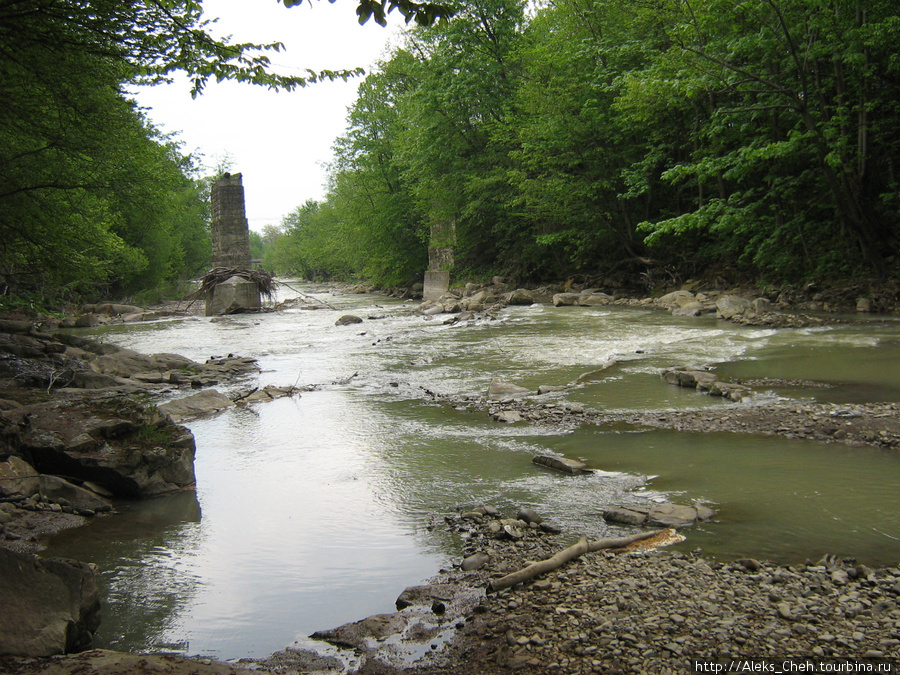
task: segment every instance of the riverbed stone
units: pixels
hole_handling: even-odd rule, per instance
[[[729,320],[737,315],[741,315],[752,309],[752,301],[742,296],[734,294],[725,294],[718,298],[716,302],[717,318]]]
[[[509,305],[530,305],[535,302],[533,294],[530,290],[522,288],[512,291],[508,296],[507,301]]]
[[[517,397],[524,396],[532,393],[531,390],[505,381],[500,378],[492,378],[488,391],[488,398],[495,399],[506,396]]]
[[[578,460],[563,457],[546,455],[537,456],[532,459],[532,463],[541,466],[565,473],[571,475],[578,475],[590,472],[585,463]]]
[[[364,321],[361,317],[354,315],[343,315],[335,321],[335,326],[344,326],[362,323]]]
[[[551,385],[540,385],[537,390],[538,395],[544,395],[548,393],[563,391],[567,389],[567,386]]]
[[[511,424],[518,423],[524,421],[524,418],[521,413],[515,410],[502,410],[497,412],[492,416],[496,421]]]
[[[566,306],[577,306],[579,301],[579,294],[575,293],[566,292],[564,293],[558,293],[552,296],[552,302],[555,307]]]
[[[489,563],[491,559],[489,555],[485,553],[479,552],[466,557],[460,564],[460,568],[464,571],[474,571],[482,568]]]
[[[533,523],[539,525],[543,522],[543,518],[533,509],[529,507],[522,507],[517,512],[516,518],[529,524]]]

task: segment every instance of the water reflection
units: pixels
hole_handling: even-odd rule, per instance
[[[171,636],[177,619],[192,603],[202,582],[202,577],[178,561],[183,556],[197,556],[203,547],[200,506],[196,494],[189,492],[137,502],[118,502],[116,515],[93,518],[88,527],[63,532],[55,537],[49,554],[92,562],[99,566],[99,587],[104,600],[104,608],[95,646],[121,650],[185,650],[185,639]]]

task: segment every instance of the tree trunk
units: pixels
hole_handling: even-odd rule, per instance
[[[515,585],[533,578],[541,574],[557,569],[566,563],[586,553],[605,549],[625,547],[633,543],[654,537],[667,530],[655,530],[619,538],[609,538],[588,542],[586,537],[582,536],[578,542],[544,560],[532,563],[521,569],[498,579],[491,580],[488,585],[490,591],[498,591]]]

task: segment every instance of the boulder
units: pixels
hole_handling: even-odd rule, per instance
[[[607,305],[614,301],[613,297],[607,294],[600,292],[592,292],[590,293],[581,293],[578,298],[578,305],[586,307],[601,306]]]
[[[100,606],[95,567],[84,563],[58,559],[41,559],[33,555],[0,548],[0,628],[0,654],[28,656],[48,656],[82,650],[91,647],[93,635],[100,623]]]
[[[175,421],[180,421],[195,416],[213,412],[217,412],[234,405],[234,402],[223,394],[214,389],[207,389],[182,398],[171,400],[160,404],[156,407],[160,412],[168,416]]]
[[[577,475],[591,473],[584,462],[563,457],[551,456],[538,456],[533,458],[532,463],[541,466],[565,473],[571,475]]]
[[[674,368],[662,371],[662,377],[667,383],[690,388],[695,388],[701,391],[709,391],[718,380],[717,376],[709,371],[697,370],[691,370],[683,368]]]
[[[520,288],[513,291],[509,294],[507,301],[509,305],[530,305],[535,302],[533,294],[529,290]]]
[[[47,501],[69,505],[76,513],[87,512],[101,513],[111,511],[112,507],[111,503],[101,497],[91,490],[76,485],[61,477],[49,475],[40,475],[40,493]]]
[[[693,301],[695,297],[691,291],[685,290],[678,290],[666,294],[660,297],[658,301],[661,304],[667,306],[682,306],[689,301]]]
[[[742,315],[747,311],[752,309],[752,302],[748,299],[744,297],[732,294],[728,294],[720,296],[716,302],[717,318],[728,320],[737,315]]]
[[[8,456],[4,461],[0,461],[0,497],[9,498],[27,497],[38,492],[40,488],[40,474],[25,460],[16,456]]]
[[[562,306],[575,306],[579,304],[579,294],[567,292],[565,293],[558,293],[552,296],[552,304],[557,307]]]
[[[499,378],[492,378],[488,392],[488,398],[495,399],[501,397],[508,396],[517,397],[526,395],[531,393],[531,390],[504,381]]]
[[[492,291],[488,290],[480,290],[468,298],[468,305],[474,305],[483,306],[492,304],[496,302],[496,297]]]
[[[672,315],[677,316],[694,317],[699,316],[703,313],[704,307],[702,303],[693,299],[691,302],[678,306],[672,310]]]
[[[768,313],[772,311],[772,304],[769,299],[764,297],[753,299],[752,304],[752,311],[758,314],[764,314]]]
[[[343,647],[365,651],[372,640],[384,640],[393,635],[403,632],[408,626],[407,618],[403,613],[397,612],[395,613],[374,615],[358,621],[340,626],[332,629],[316,631],[310,637],[316,640],[322,640],[336,646]]]
[[[343,326],[357,324],[362,323],[363,319],[357,316],[353,315],[344,315],[337,319],[334,325],[339,326]]]
[[[747,398],[753,391],[747,386],[736,384],[717,381],[708,389],[711,396],[720,396],[734,402],[740,402]]]
[[[81,309],[82,313],[86,313],[103,314],[111,316],[116,316],[129,314],[142,313],[146,311],[144,308],[125,304],[111,303],[104,303],[102,304],[92,304],[84,305]]]
[[[457,589],[452,584],[433,584],[407,587],[398,597],[394,603],[398,611],[407,607],[414,606],[428,607],[434,609],[438,606],[445,606],[451,602]]]

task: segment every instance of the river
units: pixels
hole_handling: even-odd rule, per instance
[[[460,559],[462,543],[435,524],[460,505],[486,503],[511,514],[527,504],[563,527],[568,536],[620,533],[603,522],[602,511],[610,505],[650,501],[703,502],[718,510],[718,518],[691,530],[679,548],[726,560],[747,555],[792,564],[830,552],[876,566],[900,561],[900,456],[879,450],[774,437],[594,427],[556,431],[494,422],[487,415],[432,403],[422,390],[479,397],[494,376],[528,388],[573,383],[585,372],[604,369],[598,379],[543,397],[550,403],[568,401],[607,412],[741,406],[663,383],[658,369],[683,363],[715,366],[721,377],[809,379],[820,386],[784,387],[760,395],[835,402],[900,401],[900,323],[893,321],[780,331],[736,326],[710,318],[679,318],[659,311],[614,307],[580,308],[539,305],[505,308],[496,318],[452,325],[416,314],[416,305],[373,295],[332,294],[328,289],[292,283],[279,291],[285,299],[301,291],[331,308],[111,326],[82,333],[146,353],[175,352],[199,361],[230,353],[258,358],[262,373],[222,389],[228,393],[265,385],[322,385],[299,396],[242,407],[186,423],[196,437],[196,492],[118,506],[120,514],[56,536],[45,555],[71,556],[100,566],[104,608],[98,646],[129,651],[163,651],[225,659],[270,654],[315,631],[391,610],[397,594]],[[551,452],[582,460],[597,471],[584,477],[568,477],[533,466],[531,457]],[[334,320],[349,312],[365,319],[360,325],[336,326]]]

